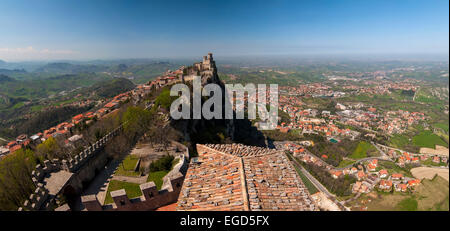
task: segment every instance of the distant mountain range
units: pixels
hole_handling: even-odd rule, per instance
[[[50,63],[38,68],[33,72],[43,72],[52,73],[67,74],[71,74],[91,72],[97,72],[104,71],[108,69],[109,68],[105,66],[93,65],[81,65],[66,63]]]
[[[16,80],[0,73],[0,84],[7,82],[12,82],[16,81]]]
[[[12,70],[8,69],[0,69],[0,76],[1,74],[11,76],[9,75],[20,74],[27,73],[27,71],[23,69],[16,69]]]

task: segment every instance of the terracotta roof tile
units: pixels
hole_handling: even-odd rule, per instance
[[[177,210],[314,210],[314,206],[309,194],[295,170],[284,153],[276,150],[258,147],[247,146],[239,144],[209,144],[205,145],[197,145],[198,159],[192,161],[188,170],[178,201]]]

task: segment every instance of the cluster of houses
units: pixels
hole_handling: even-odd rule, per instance
[[[78,140],[77,135],[69,137],[72,133],[74,128],[77,124],[84,123],[88,124],[94,122],[93,117],[102,118],[114,113],[115,110],[118,110],[119,105],[129,99],[135,96],[143,96],[151,90],[150,86],[146,85],[138,85],[135,89],[115,96],[101,108],[93,112],[88,112],[74,116],[70,121],[63,122],[55,126],[33,135],[29,137],[25,134],[20,135],[14,140],[9,142],[4,146],[0,147],[0,158],[16,151],[22,148],[28,147],[31,144],[37,145],[51,137],[55,138],[59,136],[66,138],[66,144],[69,144]]]
[[[92,112],[88,112],[74,116],[70,121],[63,122],[42,132],[37,133],[29,137],[25,134],[19,136],[15,139],[4,146],[0,146],[0,158],[14,152],[31,144],[39,144],[51,137],[63,136],[66,140],[66,144],[77,141],[80,137],[76,135],[69,137],[74,127],[81,123],[89,124],[94,122],[94,118],[100,119],[110,115],[117,111],[119,106],[124,102],[133,99],[139,101],[154,88],[160,88],[173,83],[188,80],[193,75],[185,76],[183,74],[185,67],[181,66],[180,68],[174,71],[168,70],[161,76],[145,84],[138,85],[132,90],[117,95],[111,100],[104,104],[102,108]],[[205,71],[210,71],[212,63],[212,55],[208,55],[210,56],[203,58],[207,60],[199,63],[203,65],[199,70],[201,75]]]
[[[8,142],[5,146],[1,147],[0,148],[0,158],[7,155],[8,154],[14,152],[18,150],[23,146],[27,146],[31,143],[31,139],[25,134],[20,134],[15,140]]]
[[[327,157],[326,155],[322,155],[322,158],[319,158],[309,153],[300,145],[290,142],[284,144],[284,148],[295,154],[293,156],[298,158],[302,161],[306,163],[311,163],[317,166],[325,168],[331,175],[334,179],[338,179],[347,175],[355,176],[354,177],[359,180],[354,184],[353,188],[353,192],[356,193],[360,192],[363,193],[367,193],[371,191],[375,186],[378,181],[376,175],[365,172],[362,164],[357,167],[352,167],[341,169],[337,169],[324,161]],[[378,163],[376,159],[368,163],[371,165],[377,166]]]
[[[300,96],[312,97],[314,95],[328,95],[333,93],[330,86],[325,85],[327,84],[321,83],[312,83],[308,84],[301,84],[297,86],[282,86],[280,87],[280,91],[288,93],[287,94],[287,95]],[[280,99],[281,101],[281,96]]]
[[[328,170],[331,175],[335,180],[348,175],[354,176],[357,180],[352,187],[352,193],[368,193],[376,188],[377,188],[383,191],[389,191],[394,190],[400,192],[406,192],[408,189],[413,190],[416,186],[420,184],[420,180],[418,179],[406,177],[400,173],[394,173],[390,174],[387,169],[379,169],[378,159],[373,159],[367,162],[363,165],[354,166],[342,169],[337,169],[323,161],[322,159],[310,154],[304,149],[302,145],[290,142],[284,143],[284,149],[294,153],[295,157],[306,163],[311,163]],[[327,158],[327,155],[322,155],[323,160]]]
[[[377,113],[377,109],[373,107],[369,107],[365,110],[360,109],[350,110],[347,106],[338,103],[336,106],[337,110],[343,110],[336,113],[339,118],[341,123],[348,125],[360,127],[368,129],[376,129],[383,132],[388,134],[403,133],[410,125],[414,125],[429,118],[421,112],[411,112],[403,110],[392,111],[388,111],[384,113]]]
[[[175,82],[179,82],[183,80],[184,74],[183,76],[183,71],[185,68],[186,67],[182,66],[180,68],[174,71],[169,70],[164,73],[163,74],[163,75],[157,77],[156,79],[149,82],[148,85],[150,88],[155,87],[161,87]]]
[[[403,133],[410,126],[425,120],[429,118],[421,112],[411,112],[403,110],[379,112],[373,107],[367,107],[360,103],[346,103],[346,105],[337,102],[336,109],[339,111],[332,115],[330,111],[323,110],[321,113],[316,109],[305,109],[301,106],[305,104],[301,100],[302,97],[311,97],[318,94],[329,94],[331,90],[330,87],[323,83],[316,83],[312,84],[302,84],[296,87],[288,86],[280,88],[279,104],[280,109],[288,114],[290,118],[290,123],[282,124],[277,128],[282,132],[288,132],[293,129],[299,129],[307,133],[324,133],[327,137],[334,136],[347,136],[353,139],[360,134],[348,129],[340,129],[333,122],[338,121],[342,124],[381,131],[387,134]],[[389,89],[416,90],[416,85],[407,81],[396,83],[387,81],[377,82],[378,86],[372,87],[357,86],[356,88],[360,93],[381,94],[391,94]],[[366,80],[365,84],[371,85],[371,80]],[[375,73],[368,73],[371,75]]]
[[[388,134],[403,133],[410,126],[425,120],[429,118],[423,114],[425,113],[419,112],[412,112],[401,110],[396,111],[387,111],[382,117],[375,125],[376,128]]]
[[[322,111],[321,114],[323,118],[314,118],[319,115],[318,110],[314,109],[303,109],[303,110],[298,107],[293,105],[289,102],[283,103],[282,102],[279,104],[281,110],[287,113],[290,117],[290,122],[286,123],[282,122],[277,128],[280,132],[286,133],[293,129],[300,130],[304,133],[322,133],[328,137],[335,136],[350,137],[353,139],[358,136],[359,136],[360,132],[353,131],[348,128],[340,128],[332,122],[336,119],[338,119],[338,115],[331,115],[331,111]]]
[[[406,192],[408,189],[413,190],[416,186],[420,184],[420,179],[411,178],[407,177],[400,173],[395,173],[389,174],[388,170],[384,169],[376,170],[378,166],[378,159],[373,159],[365,165],[366,172],[362,171],[363,170],[358,171],[357,176],[358,181],[352,186],[352,193],[368,193],[376,187],[380,190],[387,192],[394,190],[398,192]]]
[[[321,159],[309,153],[304,147],[306,146],[310,146],[314,145],[314,141],[301,141],[296,143],[292,142],[283,142],[282,144],[278,143],[276,144],[276,148],[279,149],[283,149],[292,152],[294,157],[298,158],[302,161],[308,163],[312,163],[316,165],[321,167],[325,167],[326,169],[331,170],[332,168],[333,167]]]
[[[414,154],[406,152],[403,152],[402,155],[398,156],[397,161],[397,165],[401,166],[399,167],[403,167],[407,164],[410,164],[419,163],[419,161],[426,161],[431,158],[431,161],[436,164],[444,163],[448,163],[448,158],[445,156],[434,155],[422,154]],[[389,151],[389,153],[395,152],[393,151]]]
[[[400,82],[396,82],[384,79],[383,75],[376,76],[376,80],[368,80],[362,81],[363,85],[348,84],[342,87],[345,89],[349,90],[354,90],[353,94],[375,94],[380,95],[391,94],[393,90],[401,90],[410,91],[408,90],[416,91],[418,87],[416,83],[408,79],[406,79]]]

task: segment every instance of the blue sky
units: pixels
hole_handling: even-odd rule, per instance
[[[363,55],[386,54],[448,54],[449,46],[449,1],[445,0],[418,1],[414,0],[403,1],[363,0],[346,1],[342,0],[324,1],[226,1],[117,1],[113,0],[95,1],[64,1],[43,1],[1,0],[0,5],[0,59],[7,60],[94,59],[172,57],[196,57],[210,51],[220,56],[261,55],[298,55],[359,54]]]

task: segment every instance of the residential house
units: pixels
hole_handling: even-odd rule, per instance
[[[395,180],[399,180],[403,179],[403,174],[398,173],[394,173],[393,175],[392,173],[392,179]]]
[[[384,169],[383,169],[379,171],[378,174],[380,178],[386,178],[388,175],[388,171]]]
[[[367,166],[367,169],[370,171],[375,171],[376,170],[376,166],[371,163]]]
[[[365,173],[362,171],[358,171],[357,175],[357,179],[360,180],[364,178],[365,177]]]
[[[420,184],[420,179],[415,179],[413,180],[409,180],[407,184],[408,184],[408,187],[412,187],[416,186]]]
[[[400,184],[396,184],[395,187],[395,191],[402,192],[406,192],[407,188],[407,185],[406,184],[398,183]]]
[[[378,166],[378,160],[377,159],[373,159],[371,163],[373,165],[376,167]]]
[[[362,183],[359,181],[358,181],[353,185],[352,189],[352,193],[358,193],[361,187]]]
[[[436,163],[440,163],[440,159],[439,156],[434,156],[432,159],[433,162]]]
[[[390,191],[392,188],[392,181],[388,180],[381,180],[379,186],[379,188],[386,191]]]
[[[336,179],[340,177],[342,175],[342,171],[335,171],[334,173],[333,171],[332,177]]]

